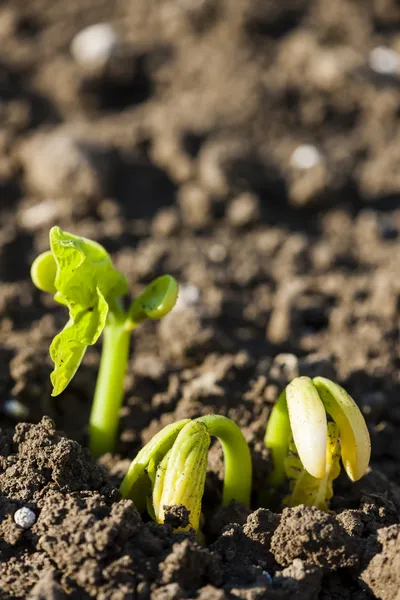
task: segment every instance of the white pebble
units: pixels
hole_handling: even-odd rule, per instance
[[[36,520],[36,516],[34,512],[27,507],[22,507],[16,511],[14,515],[14,519],[15,523],[24,529],[28,529],[34,524]]]
[[[198,288],[194,285],[190,284],[182,284],[179,288],[179,293],[177,301],[174,308],[175,311],[181,311],[185,309],[198,303],[200,296],[200,292]]]
[[[71,54],[79,65],[83,67],[101,67],[105,65],[118,48],[119,44],[118,36],[111,25],[107,23],[100,23],[90,26],[79,32],[72,41],[70,48]]]
[[[290,158],[290,163],[295,167],[299,169],[309,169],[313,167],[319,163],[321,159],[321,155],[317,148],[310,144],[304,144],[297,147],[293,152]]]
[[[10,398],[5,401],[3,405],[3,412],[5,415],[19,419],[26,418],[29,413],[28,408],[18,400],[13,398]]]
[[[369,55],[369,65],[371,69],[377,73],[385,75],[395,75],[398,71],[400,67],[400,55],[395,51],[387,47],[382,46],[378,46],[372,50]]]

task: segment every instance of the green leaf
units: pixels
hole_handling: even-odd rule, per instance
[[[175,305],[178,295],[178,285],[175,279],[169,275],[164,275],[153,280],[137,298],[133,302],[129,310],[129,319],[132,328],[144,320],[149,319],[155,320],[161,318],[170,312]]]
[[[111,300],[126,293],[128,288],[125,277],[114,268],[109,255],[101,245],[85,238],[79,237],[63,231],[58,227],[53,227],[50,232],[50,247],[57,266],[55,281],[55,300],[69,308],[69,319],[65,327],[54,339],[50,348],[50,355],[55,364],[51,377],[53,388],[52,396],[60,394],[70,382],[79,366],[87,347],[95,343],[105,327]]]

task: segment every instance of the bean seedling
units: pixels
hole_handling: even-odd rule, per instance
[[[109,255],[101,245],[91,240],[62,231],[58,226],[50,230],[50,249],[37,257],[30,268],[33,282],[40,290],[54,294],[54,299],[69,309],[69,320],[63,329],[53,340],[50,347],[50,355],[55,365],[51,377],[53,388],[52,395],[57,396],[65,389],[77,371],[88,346],[95,344],[104,330],[104,338],[100,365],[89,424],[90,448],[95,457],[114,450],[118,431],[119,411],[122,403],[124,379],[127,367],[131,331],[145,319],[160,319],[174,307],[178,293],[178,284],[172,276],[165,275],[153,280],[131,304],[129,310],[124,309],[120,298],[128,292],[128,285],[124,275],[115,269]]]
[[[358,481],[365,473],[369,464],[371,447],[369,434],[363,417],[356,403],[342,387],[328,379],[321,377],[311,379],[307,377],[298,377],[291,382],[280,396],[272,411],[267,427],[265,438],[265,445],[271,449],[274,467],[268,481],[273,488],[281,486],[287,477],[291,482],[291,494],[283,500],[289,506],[304,504],[326,510],[333,493],[332,482],[340,474],[340,455],[347,474],[352,481]],[[326,413],[331,417],[332,421],[327,422]]]
[[[193,420],[185,419],[167,426],[154,436],[150,442],[141,450],[133,461],[121,485],[121,493],[123,497],[132,499],[139,511],[143,512],[147,508],[149,514],[158,523],[164,523],[166,506],[183,505],[189,512],[189,524],[186,528],[192,527],[199,533],[202,499],[206,476],[208,452],[212,436],[217,437],[223,448],[225,468],[222,502],[224,507],[233,499],[249,506],[251,489],[252,467],[249,448],[238,426],[226,417],[215,415],[207,415]]]

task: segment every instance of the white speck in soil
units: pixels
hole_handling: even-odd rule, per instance
[[[395,51],[387,47],[379,46],[370,51],[369,57],[369,65],[371,69],[377,73],[384,75],[394,75],[400,70],[400,55]]]
[[[314,146],[310,144],[302,144],[295,149],[292,154],[290,158],[290,162],[293,167],[300,169],[309,169],[313,167],[319,163],[321,159],[321,155],[318,149]]]
[[[14,516],[14,520],[17,525],[24,529],[28,529],[35,523],[36,519],[36,514],[32,510],[27,507],[22,507],[15,512]]]
[[[119,44],[118,36],[111,25],[107,23],[99,23],[88,27],[79,32],[72,41],[70,49],[72,55],[78,64],[83,67],[101,67],[105,65],[118,48]]]

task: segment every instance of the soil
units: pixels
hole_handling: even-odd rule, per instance
[[[3,0],[0,15],[0,377],[0,599],[98,598],[102,600],[226,600],[400,599],[400,516],[399,245],[400,229],[399,130],[400,72],[378,73],[370,67],[369,52],[381,45],[400,52],[400,10],[396,0],[339,0],[329,3],[319,0],[151,0],[80,0],[75,2]],[[65,310],[31,286],[28,269],[35,255],[48,248],[48,230],[53,224],[103,243],[128,279],[133,296],[152,278],[168,271],[181,282],[179,305],[161,323],[146,323],[134,333],[117,454],[95,462],[88,454],[86,428],[101,347],[90,348],[72,383],[60,397],[51,399],[49,342],[66,320]],[[260,507],[272,461],[262,441],[271,407],[283,386],[297,374],[335,378],[354,396],[364,413],[372,439],[371,471],[355,485],[340,476],[329,514],[310,508]],[[219,510],[223,461],[218,443],[211,447],[204,502],[206,543],[202,546],[191,533],[173,533],[173,526],[186,516],[181,506],[170,512],[166,526],[143,520],[130,501],[120,499],[118,486],[137,450],[168,422],[213,412],[231,417],[241,427],[251,447],[255,473],[251,511],[237,504]],[[122,43],[103,69],[83,69],[69,52],[72,39],[83,27],[100,22],[112,23]],[[305,144],[314,145],[318,158],[308,169],[296,166],[293,151]],[[25,531],[14,522],[14,512],[23,506],[35,512],[35,524]]]

